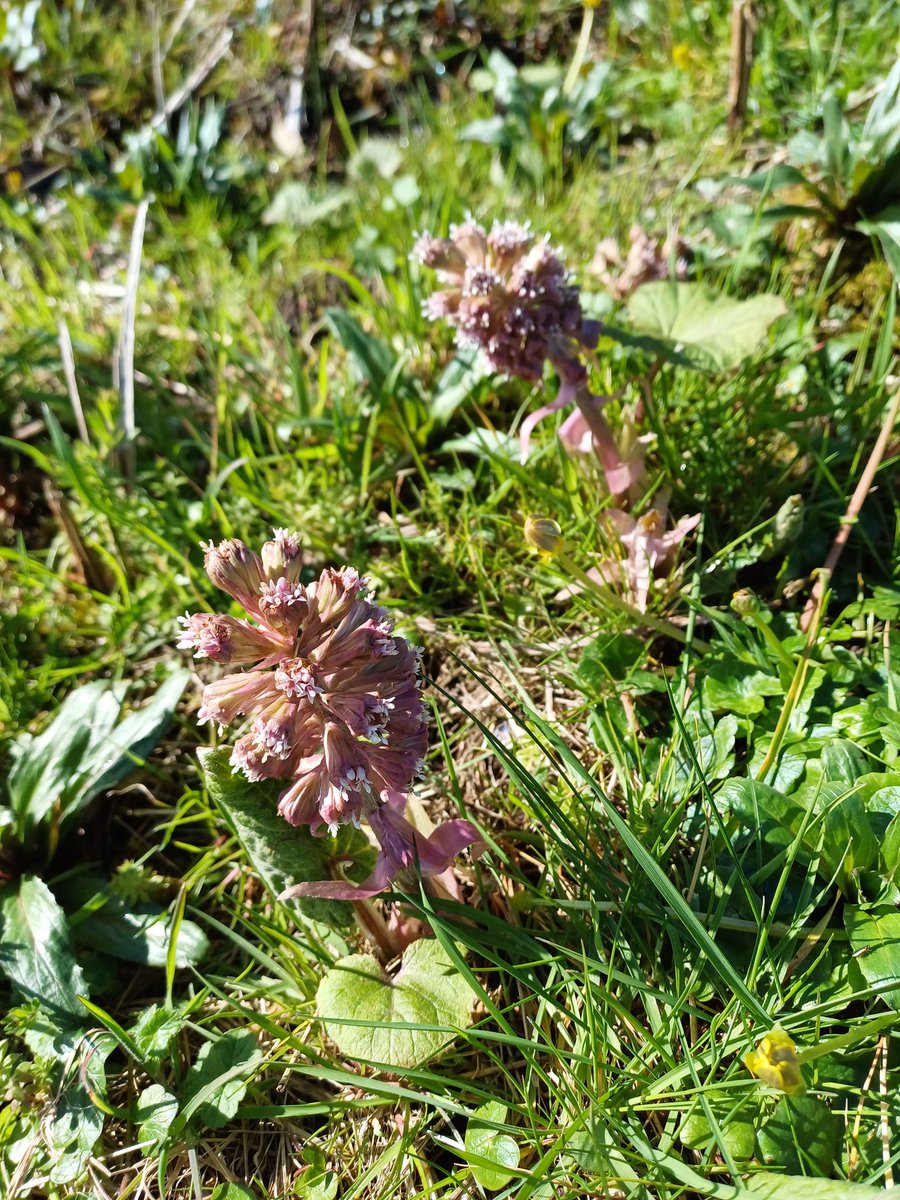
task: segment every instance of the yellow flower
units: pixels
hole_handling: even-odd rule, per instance
[[[561,528],[557,522],[551,518],[535,516],[530,516],[525,520],[524,533],[526,540],[542,554],[549,557],[558,554],[563,549],[564,543]]]
[[[744,1056],[743,1062],[750,1071],[766,1084],[790,1095],[801,1095],[806,1089],[794,1042],[780,1026],[775,1026],[759,1043],[757,1047]]]
[[[689,67],[691,58],[690,48],[688,44],[684,43],[679,43],[673,46],[671,55],[673,64],[680,70],[685,70]]]

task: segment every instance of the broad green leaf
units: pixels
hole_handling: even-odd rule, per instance
[[[0,967],[12,983],[17,994],[24,999],[38,999],[43,1007],[62,1025],[84,1025],[86,1015],[77,998],[78,994],[87,995],[88,988],[74,955],[64,913],[45,883],[35,876],[22,876],[17,884],[6,885],[0,893],[0,916],[3,920],[0,935]]]
[[[704,673],[702,683],[704,706],[713,711],[749,716],[757,715],[763,711],[771,697],[779,697],[785,693],[779,680],[773,676],[740,663],[730,661],[713,663]]]
[[[822,763],[825,779],[852,785],[867,771],[868,762],[852,742],[846,739],[838,739],[825,746],[822,752]]]
[[[236,1115],[240,1102],[245,1094],[248,1078],[263,1057],[255,1037],[250,1031],[234,1029],[225,1033],[214,1042],[208,1042],[200,1049],[195,1062],[188,1070],[181,1091],[184,1115],[188,1117],[196,1114],[202,1124],[211,1129],[221,1128]]]
[[[351,863],[345,874],[354,882],[360,882],[371,872],[375,853],[365,835],[351,825],[342,826],[336,837],[313,837],[307,828],[291,827],[277,812],[277,802],[282,786],[278,781],[249,782],[244,776],[233,772],[229,764],[229,751],[201,749],[199,756],[209,792],[236,836],[255,871],[274,898],[296,883],[332,878],[331,863]],[[333,927],[347,927],[354,917],[350,902],[300,897],[290,901],[306,917]]]
[[[888,880],[897,883],[900,875],[900,812],[891,819],[881,843],[881,854],[883,873]],[[893,791],[898,789],[889,789]]]
[[[480,391],[480,386],[485,379],[490,377],[492,373],[485,357],[475,349],[460,350],[451,361],[438,380],[429,407],[430,416],[436,423],[445,424],[460,406]]]
[[[337,1173],[328,1169],[325,1156],[321,1149],[313,1145],[309,1145],[302,1152],[301,1156],[308,1165],[293,1182],[293,1191],[298,1200],[335,1200],[338,1188],[338,1178]]]
[[[881,994],[883,998],[892,1008],[900,1010],[900,912],[893,907],[884,906],[869,910],[848,906],[844,914],[845,927],[855,956],[854,960],[867,982]]]
[[[50,1178],[52,1182],[60,1184],[73,1183],[82,1175],[103,1129],[104,1113],[93,1101],[91,1093],[102,1095],[105,1090],[105,1059],[108,1051],[84,1042],[81,1048],[81,1063],[74,1075],[62,1089],[54,1115],[46,1134],[46,1144],[52,1163]]]
[[[646,284],[638,289],[628,302],[627,313],[631,328],[637,333],[659,339],[700,369],[726,371],[735,368],[760,349],[766,339],[770,326],[788,311],[781,297],[766,294],[740,300],[719,294],[702,284],[663,282]]]
[[[328,308],[325,314],[326,321],[334,336],[347,352],[361,379],[368,383],[374,392],[380,392],[389,376],[396,366],[396,354],[385,340],[364,330],[354,316],[344,309]]]
[[[764,1200],[900,1200],[900,1187],[885,1189],[837,1180],[812,1178],[766,1172],[756,1172],[743,1181],[743,1186]]]
[[[900,203],[884,209],[875,220],[860,221],[856,227],[862,232],[878,239],[887,263],[900,286]]]
[[[47,727],[38,737],[20,739],[13,749],[13,765],[8,778],[9,796],[20,840],[26,841],[33,829],[53,811],[58,811],[60,819],[69,819],[84,808],[96,795],[120,782],[154,748],[167,727],[189,677],[189,671],[178,670],[160,685],[151,700],[116,725],[124,697],[123,689],[96,682],[82,686],[68,696]]]
[[[259,1194],[246,1185],[235,1182],[225,1182],[217,1185],[210,1194],[209,1200],[260,1200]],[[302,1193],[294,1192],[291,1194],[300,1195]]]
[[[799,1096],[784,1096],[779,1102],[769,1120],[758,1133],[758,1146],[763,1162],[800,1174],[830,1174],[838,1147],[839,1138],[837,1124],[829,1108],[821,1101],[807,1095]]]
[[[317,990],[317,1015],[324,1021],[327,1032],[343,1054],[353,1058],[386,1064],[397,1068],[412,1067],[433,1058],[459,1030],[469,1027],[474,995],[469,984],[455,968],[438,941],[424,939],[413,943],[405,952],[400,970],[393,979],[388,978],[375,958],[362,953],[339,960],[325,975]],[[344,1024],[357,1021],[370,1023],[366,1025]]]
[[[285,183],[278,191],[262,215],[263,224],[280,224],[298,228],[306,228],[341,214],[353,201],[353,192],[346,188],[338,188],[317,196],[301,181]]]
[[[129,1031],[141,1054],[148,1063],[159,1065],[168,1055],[172,1042],[184,1025],[185,1017],[183,1012],[160,1005],[153,1005],[142,1012]]]
[[[154,967],[166,967],[170,938],[170,916],[167,910],[156,904],[138,904],[130,906],[117,897],[111,895],[100,908],[75,928],[74,934],[76,941],[120,959]],[[197,924],[188,920],[182,920],[179,926],[175,961],[178,968],[199,964],[208,949],[208,938]]]
[[[477,1108],[467,1126],[464,1142],[466,1153],[493,1166],[474,1161],[470,1163],[475,1180],[487,1191],[497,1191],[504,1187],[514,1175],[520,1159],[519,1146],[512,1136],[492,1127],[506,1122],[507,1108],[502,1103],[491,1101]]]
[[[139,1142],[146,1144],[145,1149],[151,1149],[161,1144],[165,1140],[172,1123],[177,1116],[179,1107],[177,1098],[159,1084],[152,1084],[144,1089],[135,1102],[134,1119],[140,1130]]]

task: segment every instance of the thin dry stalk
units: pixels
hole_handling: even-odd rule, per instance
[[[58,339],[68,394],[75,418],[81,440],[86,444],[90,444],[89,433],[78,389],[73,348],[66,321],[61,319],[58,325]]]
[[[728,106],[728,125],[730,130],[735,131],[743,126],[746,115],[749,80],[753,62],[753,42],[756,23],[751,0],[733,0],[732,11],[732,28]]]
[[[821,604],[838,561],[849,538],[885,453],[900,411],[900,389],[898,389],[891,400],[877,439],[858,483],[854,491],[825,563],[818,572],[814,586],[801,618],[801,629],[805,632],[809,629],[817,608]]]
[[[132,234],[119,338],[113,372],[113,382],[119,393],[121,405],[121,421],[124,438],[124,443],[121,457],[123,473],[128,484],[133,484],[135,467],[134,440],[136,435],[134,401],[134,356],[136,303],[146,221],[150,200],[145,199],[140,202],[136,213]]]

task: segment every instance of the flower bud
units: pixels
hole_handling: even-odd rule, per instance
[[[548,556],[554,556],[562,551],[564,544],[561,528],[557,522],[551,518],[534,516],[530,516],[526,519],[524,530],[526,540],[542,554]]]
[[[298,582],[302,563],[299,535],[284,528],[278,528],[274,531],[274,538],[263,545],[261,555],[263,565],[267,579],[271,581],[284,577],[293,583]]]
[[[775,1026],[759,1043],[757,1047],[745,1055],[743,1060],[748,1069],[763,1082],[789,1095],[799,1095],[805,1092],[805,1083],[797,1056],[794,1042],[782,1028]]]
[[[731,602],[732,609],[742,618],[746,618],[761,611],[762,607],[760,600],[751,589],[745,588],[734,592]]]

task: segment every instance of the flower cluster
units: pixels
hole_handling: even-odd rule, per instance
[[[627,255],[623,257],[616,239],[607,238],[598,243],[591,269],[616,300],[623,301],[644,283],[673,278],[680,280],[687,278],[689,247],[682,238],[667,238],[661,243],[647,234],[640,226],[636,225],[630,229]]]
[[[422,768],[427,742],[426,712],[420,694],[417,651],[395,632],[385,610],[367,599],[365,582],[353,568],[327,569],[310,585],[300,583],[301,557],[298,536],[280,528],[258,555],[237,539],[204,546],[206,571],[214,584],[238,602],[253,620],[209,613],[184,616],[179,648],[193,650],[196,657],[249,669],[223,676],[205,687],[199,719],[225,727],[243,717],[246,729],[235,743],[230,763],[252,781],[272,778],[285,781],[277,809],[290,824],[308,826],[314,834],[335,833],[341,824],[367,822],[381,847],[372,876],[358,889],[336,881],[301,885],[304,894],[340,898],[359,898],[383,891],[400,873],[418,865],[424,874],[441,874],[460,850],[478,837],[473,825],[461,820],[447,822],[426,839],[403,816],[408,792]]]
[[[489,234],[473,220],[451,228],[449,239],[423,235],[417,242],[416,253],[421,262],[435,270],[446,289],[433,293],[425,303],[426,314],[433,319],[443,319],[456,329],[459,343],[481,347],[494,370],[535,382],[542,378],[545,360],[550,360],[564,379],[579,384],[586,376],[579,355],[580,348],[596,340],[596,331],[583,317],[578,292],[558,254],[550,246],[547,239],[538,240],[528,228],[513,222],[495,223]]]
[[[650,510],[638,517],[621,510],[609,509],[603,515],[603,523],[613,545],[613,552],[596,567],[590,569],[586,574],[598,583],[623,587],[627,600],[642,613],[647,613],[652,590],[675,570],[681,547],[687,537],[699,524],[700,514],[682,518],[671,529],[667,528],[669,519],[666,506]],[[566,598],[584,589],[576,583],[558,593],[557,599]]]

